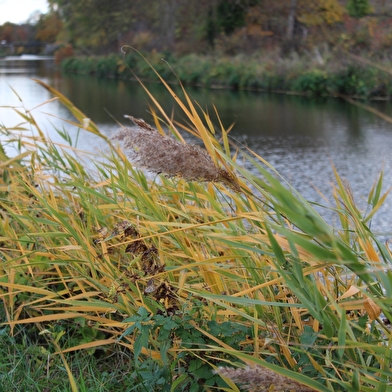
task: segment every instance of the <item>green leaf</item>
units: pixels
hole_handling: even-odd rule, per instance
[[[300,341],[303,346],[305,346],[306,351],[307,350],[314,345],[319,335],[319,334],[314,331],[313,328],[309,327],[310,326],[305,326],[304,328],[304,332],[302,333],[300,337]]]
[[[202,360],[198,359],[194,359],[189,362],[188,371],[191,372],[192,372],[201,367],[203,364]]]
[[[339,345],[337,352],[341,360],[343,356],[345,351],[346,337],[346,333],[347,321],[345,311],[343,308],[341,311],[340,324],[338,334],[338,347]]]
[[[148,346],[148,340],[149,336],[150,326],[146,325],[142,325],[139,333],[134,343],[134,357],[136,362],[137,362],[141,352],[142,348],[147,348]]]
[[[324,314],[323,312],[323,331],[328,338],[332,338],[334,334],[334,329],[330,318],[329,313],[325,312]]]

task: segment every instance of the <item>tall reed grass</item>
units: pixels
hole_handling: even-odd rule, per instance
[[[75,392],[80,386],[69,364],[72,352],[83,351],[87,355],[110,352],[121,347],[134,355],[129,372],[135,383],[134,390],[185,391],[221,390],[238,391],[241,385],[247,390],[289,389],[327,391],[386,391],[391,389],[391,310],[392,284],[390,248],[372,233],[369,223],[388,195],[383,192],[383,173],[376,181],[369,194],[366,215],[357,208],[347,184],[336,174],[334,211],[340,219],[341,227],[331,227],[314,208],[261,157],[249,150],[242,151],[241,156],[252,164],[252,172],[245,168],[216,112],[215,119],[198,107],[184,91],[184,102],[161,80],[190,123],[186,125],[176,124],[153,98],[152,126],[141,120],[134,120],[139,127],[120,130],[115,143],[105,137],[91,120],[86,127],[85,116],[57,91],[41,82],[75,117],[74,126],[103,137],[110,151],[104,162],[88,157],[95,169],[87,171],[81,152],[67,145],[68,136],[63,131],[64,144],[53,143],[43,133],[30,112],[20,113],[22,121],[14,130],[2,128],[2,147],[12,142],[18,151],[12,158],[1,148],[0,293],[4,323],[10,335],[17,335],[22,324],[38,330],[53,355],[60,355],[68,372],[71,389]],[[184,144],[182,132],[188,132],[199,139],[204,148]],[[137,168],[138,163],[160,176],[151,178]],[[34,137],[23,130],[32,128],[37,131]],[[126,156],[130,149],[132,163]]]

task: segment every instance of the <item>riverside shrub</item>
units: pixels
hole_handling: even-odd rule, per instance
[[[143,57],[132,52],[126,54],[123,60],[120,56],[114,55],[103,57],[68,57],[61,64],[61,68],[64,72],[95,75],[102,78],[119,78],[126,79],[131,78],[133,74],[142,79],[150,81],[160,81],[156,73],[152,71],[151,66],[166,80],[172,82],[179,81],[185,85],[190,84],[211,87],[219,87],[235,89],[247,89],[267,91],[289,91],[309,94],[313,96],[332,95],[340,94],[359,97],[365,99],[377,97],[387,98],[391,95],[392,87],[392,76],[372,66],[338,64],[334,68],[327,65],[310,67],[304,63],[304,59],[294,66],[284,70],[277,66],[265,68],[265,64],[259,58],[227,57],[215,60],[209,56],[200,56],[193,54],[179,58],[175,58],[169,54],[166,60],[162,53],[152,53]]]
[[[305,73],[296,78],[292,84],[292,88],[294,91],[305,92],[309,93],[314,96],[320,96],[324,95],[328,93],[328,78],[325,72],[320,70],[312,70]]]

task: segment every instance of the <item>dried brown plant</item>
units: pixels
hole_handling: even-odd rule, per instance
[[[235,383],[242,384],[241,387],[245,390],[251,392],[271,391],[278,392],[290,391],[301,392],[312,392],[316,390],[306,386],[263,367],[259,366],[240,368],[220,367],[218,369],[218,373],[230,379]]]
[[[240,191],[240,188],[236,182],[234,176],[227,171],[216,166],[208,153],[196,145],[181,143],[167,136],[161,134],[141,119],[137,119],[127,115],[136,125],[136,127],[130,128],[122,128],[114,135],[113,139],[121,144],[121,148],[125,151],[135,165],[157,174],[162,173],[169,177],[179,176],[187,181],[196,181],[219,182],[224,183],[236,191]]]

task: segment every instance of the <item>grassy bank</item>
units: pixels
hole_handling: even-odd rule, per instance
[[[334,210],[340,219],[341,227],[330,227],[315,210],[260,157],[247,150],[240,155],[254,165],[251,173],[245,169],[224,129],[214,129],[207,113],[199,114],[191,100],[181,101],[171,93],[191,125],[174,125],[156,101],[157,115],[150,119],[154,127],[135,119],[137,127],[119,132],[117,138],[124,150],[101,134],[93,122],[86,123],[85,118],[63,95],[39,82],[75,115],[75,127],[102,137],[109,150],[105,162],[76,149],[66,132],[58,130],[65,142],[58,146],[43,135],[30,112],[20,112],[23,123],[12,129],[2,128],[2,145],[13,145],[16,151],[11,158],[1,149],[1,263],[0,278],[3,323],[0,336],[2,387],[25,390],[27,383],[42,391],[50,383],[52,392],[66,390],[56,382],[67,374],[71,391],[115,391],[117,381],[122,391],[238,391],[247,384],[263,391],[273,386],[274,390],[293,389],[300,391],[385,391],[391,388],[391,333],[386,324],[391,322],[392,281],[390,268],[392,257],[390,249],[373,235],[370,229],[371,220],[385,199],[381,174],[370,191],[366,215],[357,209],[348,186],[336,175]],[[203,149],[183,144],[181,132],[189,132],[200,139]],[[135,164],[146,166],[156,175],[150,179]],[[171,137],[163,136],[164,124],[170,129]],[[94,165],[94,171],[86,171],[86,160]],[[127,158],[124,151],[133,155],[134,166]],[[34,129],[36,137],[31,135],[22,129]]]
[[[300,57],[296,54],[283,58],[275,53],[270,53],[266,56],[258,55],[249,56],[239,55],[232,57],[223,57],[217,58],[192,54],[178,58],[160,53],[146,54],[146,57],[167,81],[177,82],[177,77],[184,85],[197,85],[218,88],[259,90],[273,92],[287,92],[317,96],[332,95],[341,95],[358,97],[364,99],[390,99],[392,91],[392,74],[386,73],[375,64],[370,64],[355,57],[351,57],[347,54],[338,55],[329,53],[317,56],[317,62],[310,54]],[[95,75],[102,78],[132,78],[133,74],[128,67],[143,80],[157,80],[156,76],[143,58],[137,53],[128,50],[128,54],[123,58],[119,55],[113,55],[106,57],[71,57],[64,60],[61,64],[61,69],[65,72]],[[390,64],[384,64],[385,69],[390,68]]]

